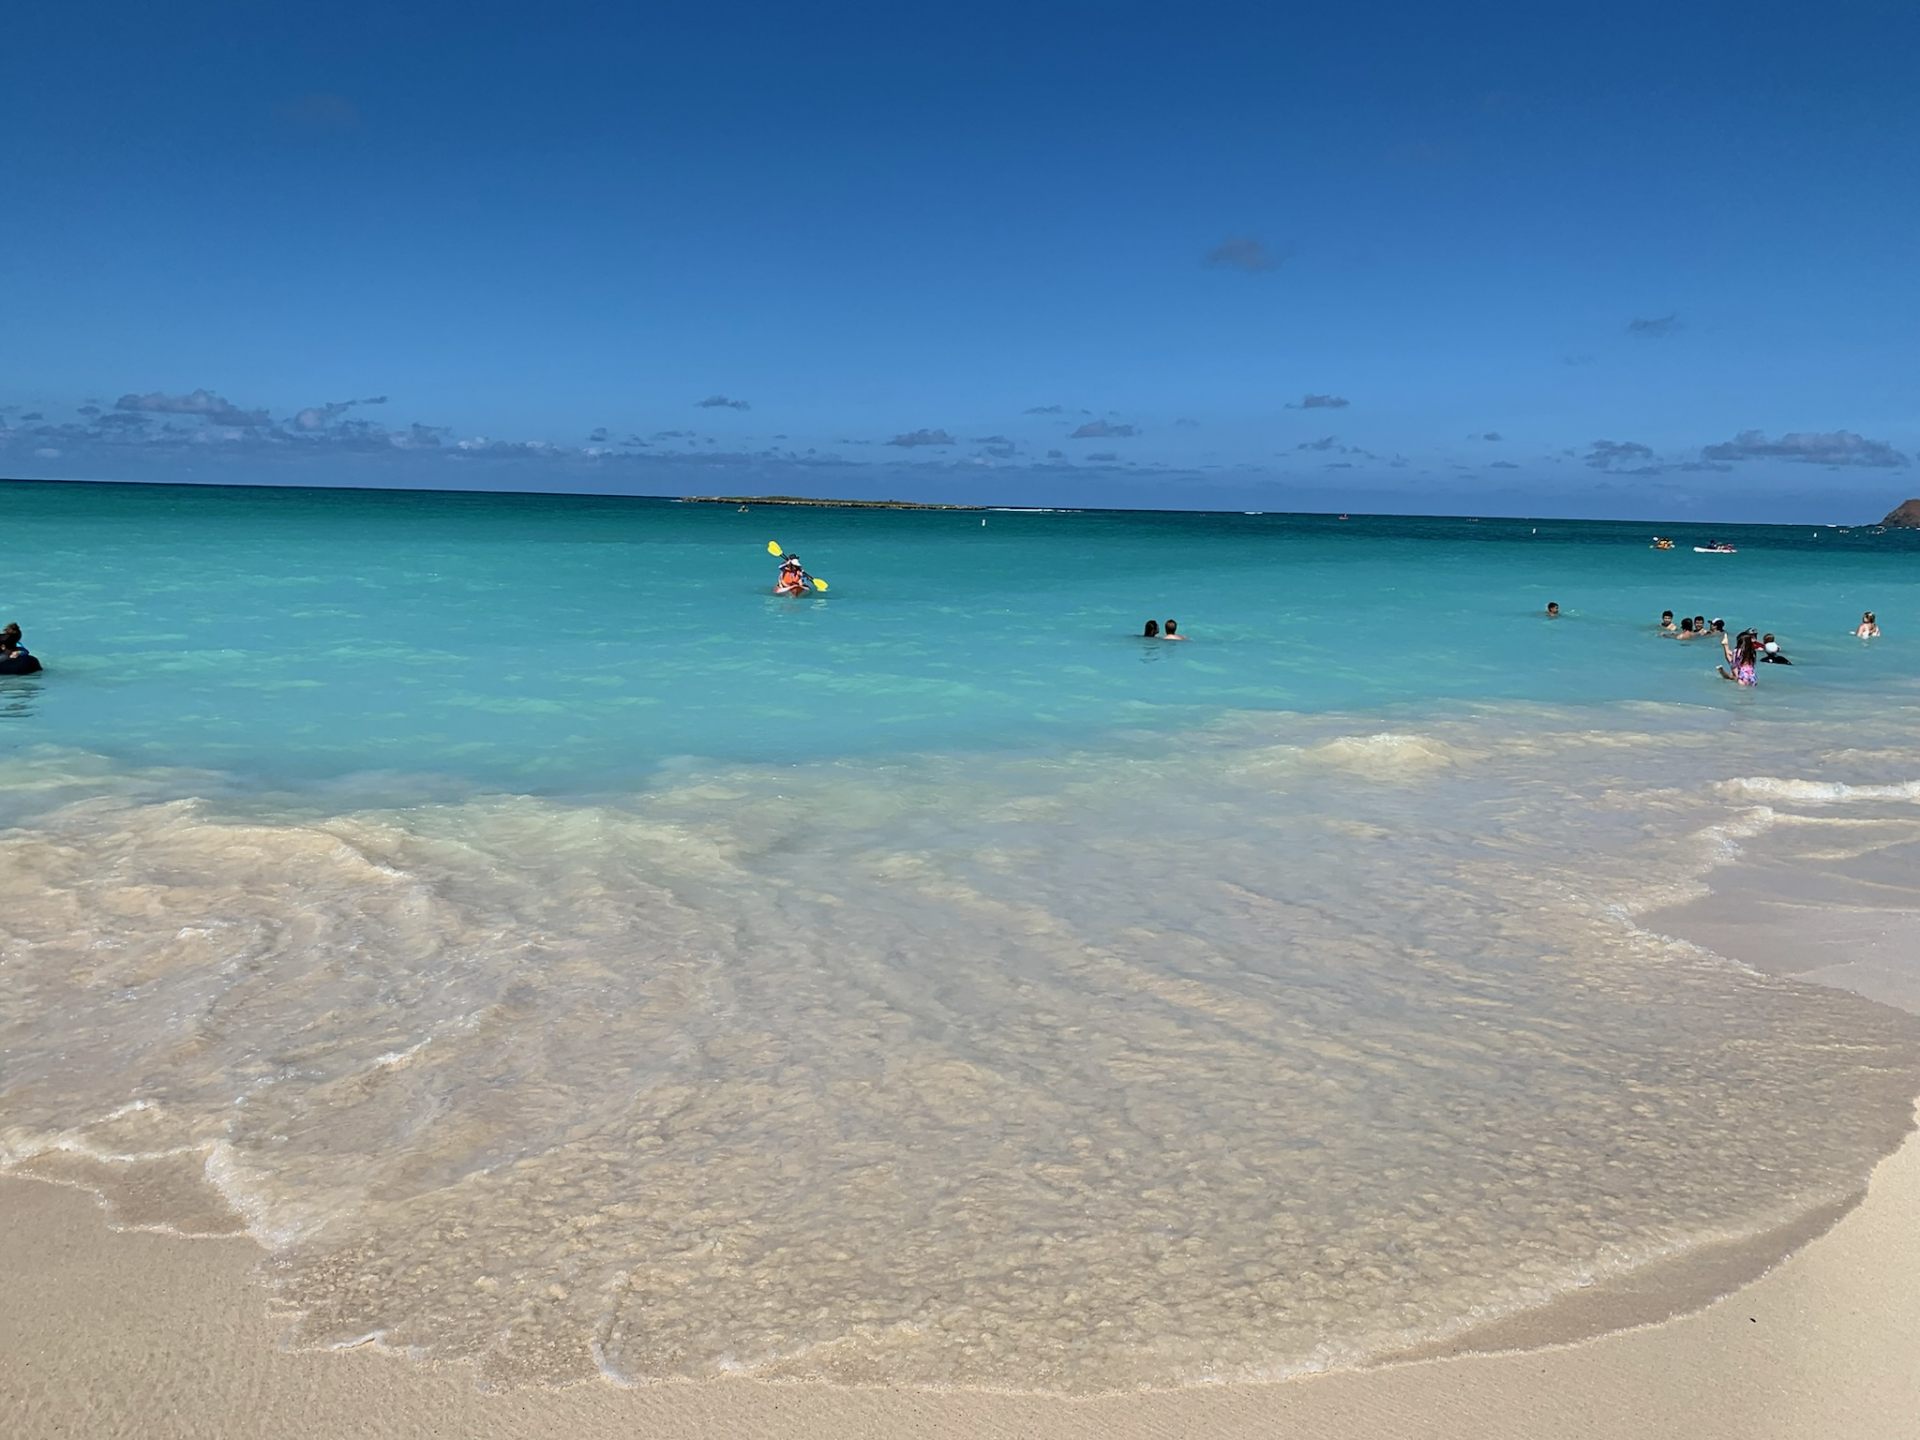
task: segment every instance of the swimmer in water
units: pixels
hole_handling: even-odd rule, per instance
[[[43,667],[22,642],[22,633],[18,623],[10,623],[0,630],[0,663],[6,664],[5,674],[14,675],[36,673]]]
[[[1188,638],[1177,633],[1177,621],[1170,618],[1165,621],[1162,638],[1169,641],[1183,641]]]
[[[1159,639],[1159,625],[1157,621],[1149,619],[1145,624],[1141,638]]]
[[[1682,618],[1674,637],[1680,640],[1690,640],[1697,637],[1692,618]]]
[[[1545,614],[1547,618],[1560,618],[1560,608],[1557,602],[1549,602],[1546,607]]]
[[[1854,632],[1857,638],[1865,639],[1879,637],[1881,633],[1875,612],[1868,611],[1863,614],[1862,620]]]
[[[1676,630],[1674,614],[1670,609],[1662,612],[1659,628],[1662,634],[1673,635]]]
[[[1717,667],[1717,673],[1724,679],[1731,681],[1744,688],[1754,687],[1757,683],[1755,668],[1757,663],[1758,645],[1752,633],[1746,632],[1739,636],[1737,646],[1721,632],[1720,637],[1728,665]]]
[[[1784,665],[1792,665],[1790,659],[1781,653],[1775,635],[1770,632],[1762,636],[1759,658],[1761,662]]]

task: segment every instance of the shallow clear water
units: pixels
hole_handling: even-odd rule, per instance
[[[0,835],[0,1164],[101,1190],[124,1222],[259,1237],[306,1341],[383,1343],[474,1360],[494,1380],[755,1374],[1089,1392],[1361,1364],[1710,1244],[1762,1234],[1850,1194],[1906,1128],[1920,1080],[1920,1021],[1846,993],[1765,978],[1633,924],[1748,848],[1846,816],[1829,848],[1904,854],[1920,839],[1920,699],[1899,617],[1916,609],[1909,539],[1745,532],[1736,558],[1650,552],[1634,529],[1243,517],[1005,516],[958,516],[735,512],[627,502],[26,488],[12,511],[38,537],[18,612],[50,670],[3,693]],[[1650,634],[1666,605],[1767,624],[1800,662],[1744,694],[1711,677],[1709,656]],[[781,603],[762,593],[776,537],[834,584],[828,601]],[[1171,611],[1196,639],[1150,648],[1122,632]],[[1893,633],[1864,647],[1844,632],[1869,604]]]

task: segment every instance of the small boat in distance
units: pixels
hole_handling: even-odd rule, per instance
[[[1736,547],[1726,542],[1715,542],[1709,545],[1693,547],[1695,553],[1704,554],[1731,554],[1738,553]]]

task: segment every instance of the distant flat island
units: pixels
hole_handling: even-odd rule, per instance
[[[895,510],[976,511],[987,508],[983,506],[879,500],[834,499],[774,495],[770,496],[685,496],[682,503],[843,508],[862,508]]]

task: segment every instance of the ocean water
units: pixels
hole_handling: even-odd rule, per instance
[[[1771,1233],[1849,1197],[1906,1130],[1920,1082],[1920,1020],[1841,991],[1769,978],[1635,923],[1721,866],[1790,843],[1844,871],[1920,844],[1920,545],[1912,535],[1730,527],[1654,552],[1642,525],[1271,516],[873,513],[593,499],[15,485],[4,490],[15,554],[5,598],[48,672],[0,683],[0,1166],[96,1189],[122,1223],[259,1239],[297,1339],[471,1359],[489,1382],[721,1374],[1083,1392],[1293,1374],[1375,1360],[1715,1246]],[[1714,653],[1654,636],[1663,607],[1775,630],[1795,662],[1744,693],[1712,676]],[[772,598],[770,538],[832,583],[824,598]],[[1171,614],[1190,643],[1141,642],[1140,621]],[[1889,633],[1865,645],[1847,632],[1869,607]],[[1704,538],[1734,539],[1738,556],[1693,555]]]
[[[1756,624],[1780,634],[1820,684],[1773,687],[1775,709],[1809,693],[1872,692],[1915,669],[1898,614],[1920,564],[1920,533],[1720,527],[1744,552],[1730,558],[1651,550],[1642,525],[1234,515],[851,512],[522,496],[12,484],[4,490],[10,546],[5,600],[60,680],[9,697],[16,741],[61,743],[130,763],[208,766],[274,785],[391,770],[548,792],[625,784],[688,761],[774,763],[955,748],[999,750],[1081,744],[1120,729],[1173,731],[1235,708],[1321,712],[1455,701],[1706,701],[1707,646],[1649,653],[1644,641],[1663,608]],[[773,597],[769,538],[798,553],[832,588],[807,602]],[[1193,638],[1185,647],[1139,643],[1143,620],[1174,616]],[[1862,610],[1878,606],[1890,634],[1864,651],[1849,635]],[[1556,625],[1529,623],[1552,599],[1568,612]]]

